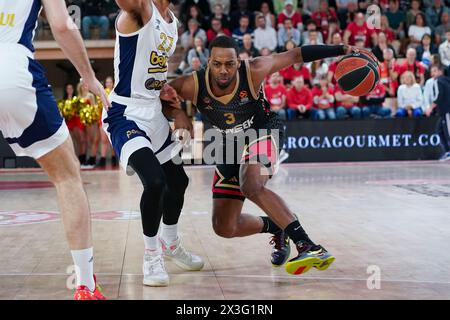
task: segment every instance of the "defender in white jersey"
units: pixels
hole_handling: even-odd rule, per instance
[[[75,155],[68,130],[58,110],[57,105],[41,65],[34,58],[34,50],[32,42],[39,14],[43,5],[48,20],[56,40],[66,55],[74,65],[93,92],[101,97],[104,104],[108,106],[108,101],[101,84],[95,77],[79,32],[69,16],[63,0],[33,0],[7,1],[1,0],[0,8],[0,128],[6,140],[17,155],[34,157],[41,166],[48,174],[56,189],[63,222],[76,269],[78,287],[75,293],[75,300],[99,300],[104,298],[96,286],[93,271],[93,253],[90,229],[90,212],[79,169],[79,162]]]
[[[160,94],[167,82],[168,60],[175,50],[178,38],[177,29],[177,19],[169,8],[170,0],[116,0],[121,11],[116,21],[116,42],[114,63],[116,84],[110,96],[112,106],[103,117],[103,127],[109,138],[120,161],[121,166],[129,174],[136,172],[141,180],[144,188],[140,203],[145,247],[143,267],[143,284],[151,286],[168,286],[169,278],[164,265],[163,255],[171,259],[179,266],[187,270],[200,270],[204,266],[201,258],[186,251],[181,244],[177,231],[177,226],[184,200],[184,194],[188,184],[188,178],[182,165],[177,165],[171,160],[181,149],[181,144],[173,141],[168,121],[162,112]],[[175,129],[189,126],[189,120],[183,115],[175,120]],[[157,236],[162,216],[161,237]]]

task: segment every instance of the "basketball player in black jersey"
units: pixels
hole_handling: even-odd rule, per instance
[[[172,81],[170,85],[182,99],[192,101],[204,118],[223,134],[225,143],[231,141],[230,136],[239,137],[239,134],[253,129],[266,129],[252,141],[247,138],[234,163],[217,164],[213,185],[213,207],[212,224],[217,235],[228,238],[241,237],[263,232],[273,233],[272,242],[275,246],[271,258],[273,266],[280,266],[286,263],[286,272],[293,274],[301,274],[313,267],[325,271],[335,258],[321,246],[314,243],[304,230],[297,218],[278,195],[265,186],[273,173],[277,155],[281,146],[282,126],[275,113],[271,112],[262,90],[262,84],[267,76],[290,65],[357,52],[355,48],[342,45],[338,46],[318,45],[305,46],[277,54],[241,61],[238,56],[238,48],[234,39],[224,36],[219,36],[210,43],[210,57],[207,68]],[[268,217],[260,217],[241,213],[245,197],[255,203],[266,213]],[[163,110],[167,117],[179,117],[183,111],[174,106],[165,105]],[[290,253],[289,238],[297,245],[298,256],[286,262]],[[269,174],[261,174],[265,169]]]

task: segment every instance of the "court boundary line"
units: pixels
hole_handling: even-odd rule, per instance
[[[231,275],[203,274],[181,273],[171,273],[172,276],[183,276],[190,277],[194,276],[203,277],[217,277],[240,278],[256,278],[283,279],[290,280],[294,279],[299,280],[317,280],[340,281],[368,281],[368,279],[362,278],[331,277],[321,277],[307,276],[301,277],[281,275]],[[411,280],[389,279],[381,279],[380,282],[404,283],[427,284],[433,284],[450,285],[450,281],[443,281],[443,282],[427,280]],[[0,277],[13,276],[24,276],[28,277],[33,276],[69,276],[69,274],[63,273],[35,273],[31,274],[27,273],[0,273]],[[142,274],[132,273],[119,274],[117,273],[96,273],[97,276],[113,276],[142,277]],[[215,273],[212,270],[207,272]]]

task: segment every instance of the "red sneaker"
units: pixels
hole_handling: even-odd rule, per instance
[[[90,289],[83,285],[77,287],[77,288],[74,295],[74,300],[106,300],[106,299],[102,293],[101,287],[97,284],[96,278],[94,274],[95,289],[93,292],[89,290]]]

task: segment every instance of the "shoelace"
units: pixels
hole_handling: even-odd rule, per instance
[[[192,254],[186,251],[186,249],[180,244],[176,250],[175,249],[174,254],[179,256],[181,259],[186,260],[192,261]]]
[[[150,269],[152,273],[164,273],[166,272],[164,264],[162,259],[161,256],[158,255],[158,256],[150,258],[151,259],[146,259],[146,263],[149,264]]]
[[[270,242],[269,242],[271,245],[275,245],[275,247],[277,250],[281,250],[283,241],[282,233],[281,232],[277,234],[274,234],[271,238]]]

